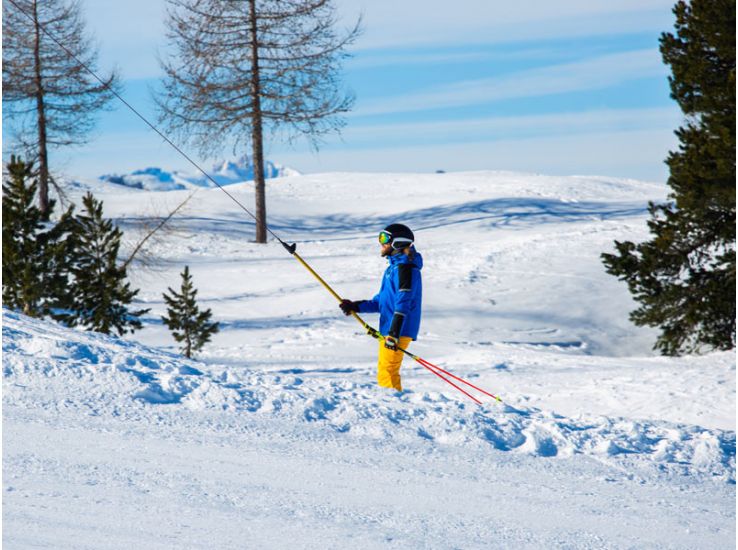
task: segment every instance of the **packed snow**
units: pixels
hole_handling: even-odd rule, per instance
[[[277,242],[254,244],[254,221],[218,189],[199,189],[129,272],[142,306],[151,308],[142,331],[120,338],[73,330],[3,309],[3,540],[9,547],[100,548],[288,548],[733,548],[735,539],[735,354],[728,352],[678,358],[659,357],[651,349],[656,332],[631,325],[627,313],[636,307],[623,283],[606,274],[598,256],[619,240],[646,238],[647,201],[665,201],[665,185],[602,177],[560,177],[500,172],[437,174],[322,174],[273,179],[267,184],[270,228],[299,252],[341,296],[361,300],[377,292],[385,260],[379,257],[376,233],[390,222],[406,223],[415,230],[417,246],[425,259],[423,323],[411,351],[502,397],[502,403],[485,397],[479,406],[407,357],[403,367],[403,393],[385,390],[374,383],[377,342],[338,310],[335,299]],[[202,307],[211,308],[222,329],[195,360],[184,360],[159,317],[166,311],[161,292],[178,285],[183,267],[189,264]],[[77,197],[89,187],[126,234],[128,251],[147,226],[180,204],[193,189],[160,193],[92,181],[73,187]],[[251,182],[227,188],[243,205],[254,205]]]

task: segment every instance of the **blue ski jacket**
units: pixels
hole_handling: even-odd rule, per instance
[[[421,318],[422,286],[421,271],[423,264],[422,256],[413,249],[411,255],[397,254],[388,257],[389,265],[384,273],[379,293],[370,300],[358,302],[359,313],[380,313],[379,331],[384,335],[388,335],[396,312],[404,318],[400,329],[399,336],[409,337],[416,341],[418,335]]]

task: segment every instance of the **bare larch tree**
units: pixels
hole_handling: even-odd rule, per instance
[[[164,72],[163,89],[157,98],[161,123],[182,140],[196,145],[205,157],[217,153],[227,146],[236,148],[250,144],[254,169],[256,233],[256,242],[266,243],[267,235],[264,169],[264,133],[270,132],[270,137],[290,140],[305,135],[316,149],[324,135],[341,129],[345,123],[342,115],[352,107],[355,98],[340,87],[341,62],[348,56],[347,48],[360,34],[360,22],[342,32],[337,31],[337,14],[332,0],[168,0],[167,22],[170,56],[161,62]]]
[[[111,90],[119,88],[119,79],[115,71],[104,77],[101,85],[82,65],[96,71],[98,52],[86,30],[80,3],[74,0],[3,0],[3,57],[2,62],[3,84],[3,117],[14,135],[16,144],[38,161],[39,207],[44,214],[49,210],[49,183],[53,181],[49,166],[49,148],[83,144],[95,122],[94,114],[106,105],[112,97]],[[55,40],[61,43],[77,60],[57,44]]]

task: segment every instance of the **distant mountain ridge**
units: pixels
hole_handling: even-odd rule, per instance
[[[99,177],[99,181],[143,190],[160,191],[180,190],[195,187],[215,187],[210,179],[199,173],[194,174],[181,171],[169,172],[158,167],[148,167],[148,168],[136,170],[128,174],[107,174]],[[211,170],[207,173],[220,185],[229,185],[254,179],[254,165],[248,157],[244,156],[237,159],[225,160],[220,160],[213,164]],[[264,166],[265,178],[269,179],[301,175],[298,171],[280,164],[267,160]]]

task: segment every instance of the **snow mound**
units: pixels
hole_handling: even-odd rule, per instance
[[[613,465],[654,469],[669,475],[702,475],[735,482],[735,432],[676,423],[603,417],[568,417],[533,407],[521,408],[490,402],[480,407],[460,400],[464,397],[450,392],[406,392],[398,395],[384,391],[355,371],[351,379],[332,378],[329,382],[301,377],[299,369],[268,373],[220,365],[207,365],[111,336],[70,330],[53,323],[33,319],[3,309],[4,406],[75,414],[108,415],[127,420],[162,423],[161,406],[179,415],[250,414],[287,420],[304,433],[317,426],[319,432],[378,443],[471,446],[498,452],[562,458],[584,455]]]

